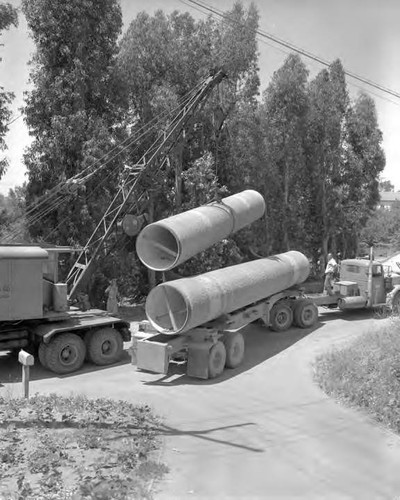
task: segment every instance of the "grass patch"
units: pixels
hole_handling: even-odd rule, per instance
[[[376,419],[400,434],[400,319],[393,318],[374,332],[370,332],[361,336],[349,345],[343,348],[330,351],[317,358],[315,365],[315,378],[322,389],[329,395],[348,405],[365,409]]]
[[[154,458],[160,443],[158,437],[159,421],[146,406],[135,406],[125,402],[106,399],[91,400],[81,396],[61,397],[53,394],[49,396],[36,395],[28,401],[22,398],[0,398],[0,499],[54,500],[69,499],[73,500],[90,499],[102,500],[121,499],[151,499],[153,483],[161,480],[168,469]]]

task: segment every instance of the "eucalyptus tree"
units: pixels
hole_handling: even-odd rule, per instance
[[[121,9],[117,0],[69,0],[23,0],[22,6],[36,49],[31,61],[30,83],[31,87],[26,96],[24,112],[27,125],[34,140],[23,157],[28,171],[27,201],[30,205],[60,183],[94,165],[99,167],[105,154],[114,148],[117,139],[115,125],[119,120],[119,84],[115,72],[115,60],[118,48],[117,41],[122,25]],[[58,206],[44,219],[30,227],[33,236],[61,244],[83,244],[91,232],[108,199],[112,196],[118,178],[111,172],[120,158],[110,163],[100,176],[82,186],[72,202]]]
[[[379,178],[385,166],[385,157],[382,145],[383,137],[378,125],[377,113],[373,99],[365,93],[360,93],[349,109],[346,118],[346,140],[344,146],[344,167],[341,209],[343,215],[337,219],[342,222],[337,239],[342,252],[357,253],[359,236],[369,217],[375,210],[379,200]]]
[[[307,84],[308,71],[298,55],[290,54],[280,69],[274,73],[271,81],[263,95],[262,111],[264,116],[264,132],[266,140],[267,155],[264,170],[273,172],[273,176],[265,174],[273,179],[267,186],[266,198],[271,199],[271,223],[276,251],[286,251],[293,246],[304,250],[304,198],[303,193],[306,174],[305,167],[305,149],[304,144],[308,107]]]
[[[320,252],[326,256],[328,252],[334,245],[339,226],[338,222],[342,201],[343,177],[346,173],[345,164],[344,146],[346,135],[346,115],[348,111],[349,101],[344,72],[341,62],[337,60],[327,69],[323,69],[309,85],[309,110],[307,116],[306,154],[308,189],[307,188],[308,203],[309,231],[311,235],[311,245],[315,252]]]
[[[5,140],[5,136],[8,131],[8,125],[12,114],[9,107],[14,97],[13,93],[5,90],[1,85],[0,87],[0,151],[5,151],[7,147]],[[2,3],[0,5],[0,33],[5,30],[6,30],[12,26],[18,26],[18,21],[17,10],[9,3]],[[0,179],[6,170],[8,165],[8,161],[6,157],[0,158]]]
[[[168,186],[163,186],[164,193],[169,190],[173,203],[173,207],[166,199],[164,205],[160,199],[162,195],[159,190],[158,209],[177,210],[184,203],[182,187],[182,172],[209,151],[213,154],[215,167],[220,181],[225,183],[229,166],[226,159],[226,135],[223,129],[237,102],[242,98],[254,97],[258,89],[256,34],[258,15],[253,5],[247,12],[239,1],[221,22],[210,18],[196,22],[188,13],[173,12],[169,16],[158,10],[153,17],[141,12],[131,23],[121,42],[119,62],[124,75],[129,104],[128,120],[138,129],[157,119],[166,112],[180,109],[201,80],[211,72],[223,67],[227,77],[204,106],[190,121],[169,157],[171,180]],[[132,161],[138,158],[150,141],[143,141],[142,150],[138,147],[132,155]]]

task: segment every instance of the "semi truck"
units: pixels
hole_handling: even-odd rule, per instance
[[[290,252],[263,260],[270,276],[276,284],[272,288],[275,293],[260,292],[264,297],[237,309],[225,312],[212,320],[185,330],[180,329],[182,310],[186,316],[195,300],[191,300],[190,293],[204,295],[199,283],[195,278],[192,285],[174,286],[168,291],[168,284],[161,286],[167,289],[162,291],[166,299],[156,307],[150,296],[150,303],[146,305],[148,320],[138,323],[132,344],[132,361],[140,369],[163,374],[168,373],[169,363],[175,360],[186,360],[188,376],[204,379],[213,378],[221,375],[225,368],[236,368],[242,363],[245,353],[245,341],[241,331],[244,327],[257,320],[261,320],[267,327],[278,332],[284,332],[294,325],[301,328],[313,328],[318,320],[318,306],[345,311],[351,309],[383,309],[398,313],[400,306],[400,285],[393,285],[390,275],[385,277],[382,264],[373,260],[353,259],[342,260],[340,268],[340,276],[333,284],[332,294],[307,294],[301,284],[304,280],[305,260],[297,257],[297,263],[293,267],[302,268],[297,278],[293,279],[293,286],[286,289],[284,285],[291,272],[290,267],[284,262],[286,254],[293,263],[293,256]],[[210,282],[217,280],[217,287],[230,291],[230,283],[235,281],[237,274],[237,266],[225,269],[225,276],[233,277],[231,282],[218,278],[215,273],[210,277]],[[257,287],[257,278],[253,273],[251,266],[245,267],[250,276],[249,280],[251,285]],[[189,300],[185,302],[177,298],[177,292],[189,289]],[[268,289],[268,276],[261,276],[261,280]],[[256,274],[263,275],[256,262],[254,269]],[[243,287],[239,287],[238,293],[244,295]]]

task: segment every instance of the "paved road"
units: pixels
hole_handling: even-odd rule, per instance
[[[38,368],[33,369],[32,392],[84,393],[93,397],[109,397],[150,404],[158,414],[163,415],[165,437],[160,459],[170,467],[171,472],[156,494],[157,499],[222,499],[226,498],[249,499],[253,498],[272,499],[292,498],[311,499],[400,499],[400,438],[378,426],[362,413],[342,407],[324,395],[312,381],[312,363],[317,355],[334,345],[340,345],[355,337],[375,328],[385,320],[374,320],[366,313],[343,314],[334,311],[323,314],[318,328],[312,331],[293,329],[284,333],[273,333],[253,324],[246,330],[246,360],[240,368],[227,371],[216,381],[198,381],[187,378],[177,366],[168,377],[136,371],[128,362],[102,370],[86,370],[70,377],[56,377]],[[18,393],[21,387],[12,381],[18,374],[17,368],[10,358],[1,358],[0,379],[3,383],[0,393]]]

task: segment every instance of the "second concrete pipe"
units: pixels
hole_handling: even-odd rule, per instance
[[[265,209],[265,201],[261,194],[253,190],[246,190],[240,193],[225,198],[220,202],[215,202],[170,217],[151,224],[145,227],[138,236],[136,244],[137,255],[147,267],[156,271],[167,271],[184,262],[196,254],[203,251],[263,216]]]
[[[191,329],[206,323],[224,314],[237,310],[302,282],[309,276],[309,263],[307,259],[301,252],[291,251],[282,254],[216,270],[194,277],[184,278],[161,284],[154,288],[147,297],[146,306],[146,314],[148,319],[157,330],[163,333],[172,334],[183,333]]]

